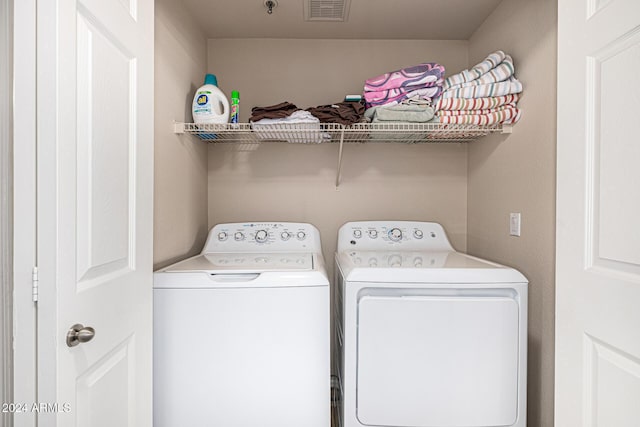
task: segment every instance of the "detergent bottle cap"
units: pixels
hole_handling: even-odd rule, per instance
[[[206,74],[204,83],[205,85],[210,84],[216,86],[217,86],[217,79],[215,75],[213,74]]]
[[[234,91],[231,92],[231,98],[235,98],[239,99],[240,98],[239,93],[239,92],[234,90]]]

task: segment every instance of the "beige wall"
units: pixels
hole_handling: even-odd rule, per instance
[[[155,169],[154,214],[154,267],[158,268],[200,251],[207,233],[207,146],[193,137],[173,135],[172,121],[191,121],[191,98],[196,88],[201,85],[206,68],[207,52],[205,35],[194,25],[191,17],[186,14],[180,0],[156,0],[155,50]]]
[[[387,219],[433,220],[443,223],[456,249],[516,267],[529,278],[529,426],[553,426],[554,261],[556,0],[505,0],[469,41],[296,40],[242,39],[208,40],[208,52],[203,53],[202,36],[188,25],[189,21],[169,0],[157,0],[156,87],[163,88],[156,96],[156,220],[155,266],[200,250],[207,228],[221,222],[267,220],[300,221],[315,223],[321,231],[326,257],[331,269],[337,228],[348,220]],[[372,144],[346,146],[342,182],[337,191],[334,185],[338,147],[332,144],[312,145],[280,144],[210,146],[171,134],[168,123],[188,117],[190,96],[202,78],[204,55],[208,56],[207,72],[215,72],[223,92],[241,91],[241,121],[247,121],[252,106],[273,104],[287,100],[303,108],[340,101],[345,93],[360,93],[364,78],[429,59],[444,64],[450,74],[474,64],[491,51],[501,48],[514,56],[518,76],[526,87],[520,106],[524,115],[510,136],[492,136],[467,145],[451,144],[426,145]],[[508,237],[508,212],[522,212],[522,238]]]
[[[334,184],[338,152],[337,144],[310,145],[267,143],[258,146],[212,145],[209,149],[209,226],[228,221],[297,221],[314,223],[320,230],[326,259],[331,270],[338,226],[350,220],[391,219],[433,220],[443,223],[456,249],[466,250],[467,174],[467,147],[461,144],[420,145],[382,144],[349,145],[345,147],[342,183],[337,191]],[[252,106],[273,104],[287,100],[303,108],[341,101],[346,93],[361,93],[364,80],[377,74],[424,61],[436,61],[457,70],[467,65],[467,43],[459,41],[294,40],[237,40],[209,40],[209,72],[216,73],[221,89],[228,95],[233,90],[239,90],[241,98],[241,121],[247,121]]]
[[[554,355],[554,330],[555,188],[556,102],[556,14],[557,2],[553,0],[505,0],[469,40],[469,57],[471,66],[496,49],[502,49],[514,57],[517,77],[524,83],[524,95],[519,104],[523,112],[522,118],[509,137],[495,136],[469,145],[468,218],[468,251],[475,255],[515,267],[523,272],[529,279],[529,320],[528,425],[532,427],[553,427]],[[509,212],[522,212],[522,237],[509,237]]]

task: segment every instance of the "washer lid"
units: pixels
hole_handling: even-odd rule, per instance
[[[236,273],[240,274],[247,273],[260,273],[270,271],[312,271],[314,267],[313,257],[313,253],[272,253],[268,254],[260,253],[211,253],[193,257],[181,262],[171,265],[162,271],[167,272],[198,272],[231,274]]]

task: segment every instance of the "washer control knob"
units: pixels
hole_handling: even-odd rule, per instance
[[[266,242],[268,238],[268,234],[266,230],[258,230],[255,234],[255,238],[256,242],[261,243],[262,243]]]
[[[362,237],[362,231],[358,229],[357,229],[353,231],[353,237],[358,239]]]
[[[402,231],[398,228],[393,228],[388,232],[388,236],[392,241],[397,242],[401,240],[402,238]]]
[[[424,236],[423,232],[419,229],[415,229],[413,234],[416,239],[422,239]]]
[[[414,266],[418,268],[422,267],[423,265],[423,261],[421,257],[416,257],[414,260]]]
[[[237,241],[241,241],[245,239],[244,233],[240,232],[236,232],[234,235],[234,239]]]
[[[228,234],[225,232],[219,232],[217,236],[219,241],[226,241],[228,237]]]
[[[372,267],[376,267],[378,266],[378,262],[377,258],[373,257],[369,259],[369,266]]]
[[[304,240],[306,237],[306,233],[303,231],[299,231],[297,234],[298,241],[299,240]]]
[[[291,237],[290,233],[285,231],[281,233],[281,238],[283,241],[287,241]]]
[[[369,237],[373,239],[376,239],[378,236],[378,231],[374,229],[370,230],[369,231]]]

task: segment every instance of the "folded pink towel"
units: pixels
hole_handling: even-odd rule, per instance
[[[392,89],[401,88],[424,87],[432,87],[438,85],[442,85],[445,72],[445,68],[441,65],[436,63],[424,63],[405,68],[365,80],[364,91],[366,92],[371,91],[375,92]]]

